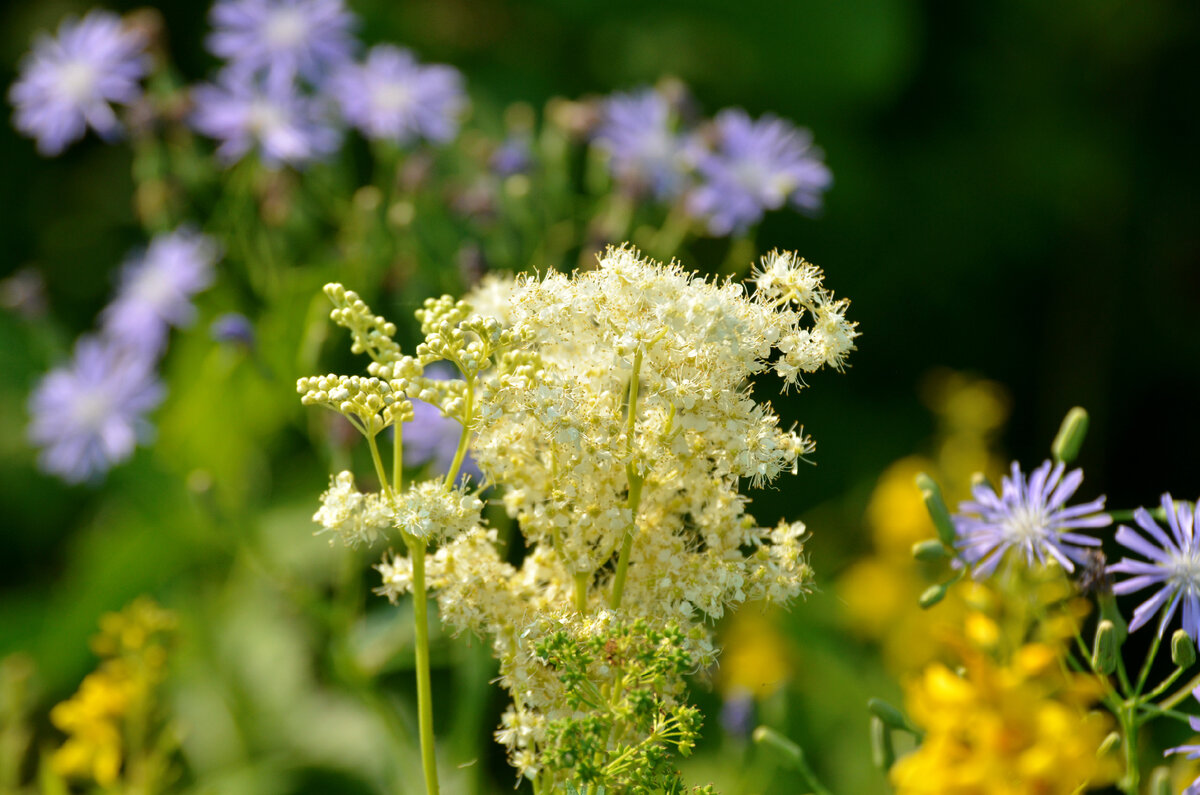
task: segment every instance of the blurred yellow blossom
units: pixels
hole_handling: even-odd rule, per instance
[[[771,614],[763,611],[760,606],[747,605],[732,618],[723,634],[725,651],[720,658],[718,682],[722,693],[728,696],[740,693],[747,693],[760,700],[768,697],[785,685],[791,676],[789,649]]]
[[[972,795],[1067,794],[1116,781],[1121,766],[1114,755],[1097,756],[1097,750],[1112,727],[1110,716],[1090,708],[1100,695],[1096,679],[1062,671],[1058,650],[1047,644],[1033,643],[1019,648],[1006,665],[977,650],[966,652],[962,676],[940,663],[932,663],[906,685],[906,702],[910,718],[926,732],[919,748],[897,762],[889,775],[898,795]]]
[[[174,616],[143,596],[120,612],[106,614],[100,621],[101,632],[92,639],[92,647],[103,659],[99,668],[84,679],[78,691],[69,699],[56,705],[50,712],[51,722],[69,737],[54,753],[50,762],[59,776],[93,780],[102,787],[109,788],[118,782],[126,753],[127,729],[132,724],[144,729],[149,713],[153,692],[165,676],[166,662],[165,635],[176,626]]]

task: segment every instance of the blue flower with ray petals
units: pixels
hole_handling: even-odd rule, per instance
[[[40,153],[47,156],[58,155],[70,144],[83,137],[89,126],[105,139],[112,139],[120,133],[121,126],[110,103],[131,104],[141,96],[140,81],[150,69],[143,36],[125,28],[120,18],[111,12],[93,11],[81,19],[68,18],[62,22],[54,38],[42,34],[21,61],[19,78],[10,90],[9,98],[15,108],[14,125],[20,132],[35,139]]]
[[[1064,507],[1083,481],[1082,470],[1076,469],[1064,475],[1064,464],[1046,461],[1025,479],[1017,463],[1013,462],[1010,476],[1003,478],[999,495],[987,483],[975,485],[972,494],[975,499],[962,502],[953,519],[958,538],[955,544],[964,560],[972,566],[976,579],[991,575],[1009,549],[1016,549],[1029,565],[1044,565],[1052,559],[1068,571],[1074,571],[1074,564],[1084,562],[1087,547],[1100,547],[1100,539],[1069,531],[1082,528],[1096,528],[1110,525],[1111,517],[1103,512],[1105,500],[1103,496],[1085,504]]]
[[[1163,494],[1160,502],[1172,535],[1167,535],[1143,507],[1134,512],[1135,523],[1148,535],[1149,539],[1127,526],[1119,526],[1116,535],[1117,542],[1148,559],[1144,561],[1126,558],[1108,567],[1107,572],[1133,575],[1113,586],[1113,593],[1127,594],[1153,586],[1159,586],[1159,590],[1135,610],[1130,630],[1137,630],[1165,606],[1159,629],[1160,636],[1182,601],[1183,607],[1183,628],[1195,643],[1200,637],[1200,544],[1194,532],[1200,520],[1200,507],[1173,500],[1169,494]]]
[[[789,204],[804,212],[815,212],[822,206],[823,194],[832,185],[832,174],[823,161],[823,153],[813,145],[811,132],[768,114],[754,121],[741,109],[726,109],[714,118],[715,143],[711,148],[700,147],[695,166],[702,182],[688,196],[688,209],[695,216],[706,220],[710,233],[720,235],[744,231],[761,220],[765,212]]]
[[[41,449],[38,461],[42,469],[72,483],[95,480],[114,465],[129,458],[137,444],[148,439],[154,431],[144,415],[161,403],[165,390],[155,376],[153,360],[112,340],[87,335],[78,341],[71,362],[46,374],[35,387],[29,399],[30,424],[29,439]]]
[[[650,87],[634,92],[613,94],[601,106],[601,122],[593,137],[597,147],[609,155],[609,168],[615,179],[631,189],[649,191],[656,199],[665,200],[679,195],[686,188],[689,165],[687,157],[687,141],[677,130],[676,114],[665,96]]]
[[[341,0],[220,0],[211,8],[210,17],[214,30],[206,41],[212,54],[229,60],[229,68],[245,76],[263,76],[273,85],[285,84],[300,76],[318,84],[332,70],[352,60],[356,46],[352,33],[356,20]]]

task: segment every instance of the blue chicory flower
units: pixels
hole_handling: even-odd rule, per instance
[[[390,45],[378,45],[369,51],[364,63],[347,65],[340,69],[329,84],[328,91],[339,101],[345,120],[369,138],[407,144],[421,139],[438,143],[450,141],[457,134],[460,116],[466,104],[461,73],[449,66],[420,64],[409,50]]]
[[[1200,543],[1194,533],[1200,517],[1200,507],[1173,500],[1169,494],[1162,494],[1161,503],[1171,534],[1167,535],[1143,507],[1134,512],[1135,523],[1148,535],[1149,540],[1132,528],[1119,525],[1116,535],[1117,542],[1144,557],[1146,561],[1124,558],[1108,567],[1107,572],[1133,575],[1113,586],[1113,593],[1126,594],[1157,585],[1158,591],[1135,610],[1129,630],[1135,631],[1166,606],[1158,629],[1161,636],[1181,601],[1183,605],[1183,628],[1195,643],[1200,639]]]
[[[272,86],[287,84],[299,76],[318,84],[333,70],[352,60],[357,45],[352,33],[357,21],[341,0],[219,0],[211,9],[210,20],[215,28],[206,41],[210,51],[219,57],[228,59],[230,69],[244,76],[264,76]]]
[[[694,157],[701,182],[688,196],[688,208],[693,215],[706,221],[710,233],[718,236],[743,232],[760,221],[767,210],[778,209],[789,203],[801,211],[814,212],[822,207],[823,193],[832,185],[832,174],[823,161],[823,153],[813,146],[811,132],[769,115],[753,121],[742,109],[727,109],[718,114],[714,121],[715,139],[711,147],[699,146]]]
[[[45,156],[58,155],[70,144],[82,138],[89,126],[108,141],[120,134],[121,127],[111,103],[129,105],[141,96],[140,81],[149,70],[150,62],[142,36],[124,27],[120,17],[110,12],[94,10],[81,19],[67,18],[60,25],[55,37],[41,34],[21,61],[19,78],[10,89],[9,98],[15,108],[14,125],[18,131],[36,140],[38,151]]]
[[[1045,565],[1051,558],[1068,571],[1074,571],[1074,563],[1084,563],[1088,547],[1100,547],[1100,539],[1069,531],[1082,528],[1096,528],[1110,525],[1111,517],[1103,512],[1105,500],[1104,496],[1080,505],[1064,507],[1083,481],[1082,470],[1076,469],[1064,475],[1064,464],[1046,461],[1025,479],[1017,462],[1012,463],[1011,475],[1003,478],[999,495],[989,484],[981,483],[973,487],[973,500],[962,502],[953,519],[958,538],[956,544],[964,560],[971,564],[978,579],[992,574],[1008,549],[1016,549],[1030,565]]]
[[[38,460],[42,469],[72,483],[95,480],[113,466],[129,458],[138,443],[149,439],[153,430],[145,415],[161,402],[165,390],[154,374],[153,360],[110,339],[86,335],[77,342],[73,360],[43,376],[32,392],[29,401],[30,422],[29,439],[41,449]]]
[[[640,191],[647,191],[659,200],[668,200],[679,195],[686,187],[689,168],[687,154],[687,139],[679,132],[677,115],[666,97],[650,87],[633,92],[615,94],[604,101],[601,110],[601,121],[593,139],[598,148],[608,153],[610,170],[614,178],[627,187]]]
[[[273,166],[283,164],[300,165],[333,152],[340,144],[340,134],[327,120],[322,102],[303,95],[294,83],[272,84],[228,70],[222,70],[215,84],[204,84],[193,89],[192,98],[195,106],[190,120],[193,127],[202,134],[219,141],[217,157],[227,163],[235,162],[257,148],[265,164]]]
[[[152,358],[163,351],[170,327],[184,327],[193,322],[196,313],[191,298],[209,286],[214,278],[214,266],[219,256],[219,248],[213,239],[186,226],[172,232],[156,235],[146,249],[133,255],[122,267],[117,295],[100,315],[103,334]]]

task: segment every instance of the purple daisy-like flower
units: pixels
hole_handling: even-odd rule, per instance
[[[1115,536],[1118,543],[1148,559],[1146,561],[1124,558],[1108,567],[1107,572],[1133,575],[1113,586],[1113,592],[1120,595],[1135,592],[1151,586],[1158,586],[1158,591],[1135,610],[1130,627],[1131,631],[1138,629],[1165,606],[1159,628],[1160,635],[1171,620],[1179,604],[1183,604],[1183,628],[1195,643],[1200,636],[1200,545],[1194,533],[1200,516],[1200,507],[1174,501],[1169,494],[1163,494],[1161,502],[1171,534],[1167,535],[1143,507],[1134,511],[1134,522],[1147,534],[1149,539],[1128,526],[1120,525]]]
[[[740,109],[726,109],[714,119],[715,141],[712,148],[700,147],[694,157],[701,182],[688,196],[688,208],[693,215],[706,220],[710,232],[716,236],[742,232],[762,219],[765,211],[777,209],[789,203],[801,211],[814,212],[821,208],[824,193],[832,183],[832,173],[822,160],[823,152],[813,147],[811,132],[768,114],[755,121]]]
[[[72,483],[94,480],[113,466],[129,458],[138,442],[149,438],[154,430],[144,416],[160,403],[164,395],[163,385],[154,377],[153,360],[112,340],[89,336],[78,340],[72,361],[46,374],[34,388],[29,401],[30,416],[29,439],[41,449],[38,461],[42,469]]]
[[[345,66],[331,80],[328,89],[338,100],[346,121],[369,138],[406,143],[421,139],[437,142],[448,142],[457,134],[460,115],[466,104],[461,73],[449,66],[420,64],[409,50],[390,45],[378,45],[369,51],[364,63]]]
[[[447,473],[453,461],[462,432],[462,424],[446,416],[432,403],[412,398],[414,419],[403,424],[403,458],[405,466],[416,467],[428,464],[437,472]],[[477,482],[482,479],[482,473],[468,451],[460,468],[460,476],[469,476]],[[424,375],[429,378],[443,380],[454,378],[454,372],[448,367],[435,364],[425,369]]]
[[[299,165],[333,152],[340,143],[340,134],[326,120],[321,102],[302,95],[294,83],[269,85],[253,78],[226,70],[219,75],[216,83],[198,86],[191,92],[195,107],[190,120],[193,127],[202,134],[220,141],[216,156],[226,163],[235,162],[256,148],[264,162],[273,166],[285,163]]]
[[[195,309],[191,302],[192,296],[210,286],[214,277],[214,266],[219,256],[219,248],[213,239],[190,228],[182,228],[173,232],[156,236],[145,250],[134,255],[122,266],[116,298],[106,307],[101,316],[102,329],[105,335],[150,357],[158,355],[164,347],[169,328],[188,326],[195,318]]]
[[[249,75],[264,75],[273,86],[287,83],[300,76],[319,83],[334,69],[352,60],[356,46],[352,32],[357,22],[341,0],[220,0],[211,8],[210,19],[215,29],[206,40],[211,53],[229,60],[229,67],[237,72]]]
[[[1018,549],[1028,564],[1045,565],[1051,558],[1068,571],[1074,571],[1074,564],[1084,562],[1088,548],[1101,546],[1100,539],[1070,531],[1082,528],[1096,528],[1110,525],[1111,517],[1103,512],[1105,500],[1104,496],[1080,505],[1064,507],[1083,481],[1082,470],[1076,469],[1064,475],[1064,464],[1046,461],[1025,479],[1017,462],[1012,463],[1011,475],[1003,478],[999,495],[987,483],[980,483],[973,488],[973,500],[962,502],[953,519],[958,538],[955,544],[965,561],[972,565],[976,579],[992,574],[1008,549]]]
[[[655,90],[647,88],[635,92],[614,94],[604,102],[601,110],[602,120],[594,136],[597,147],[609,154],[610,169],[615,179],[636,190],[647,190],[656,198],[665,200],[679,195],[687,185],[687,141],[677,130],[676,114],[667,99]]]
[[[83,137],[89,125],[104,139],[111,140],[119,134],[121,126],[110,103],[131,104],[141,96],[140,81],[151,67],[142,36],[124,27],[119,15],[95,9],[81,19],[67,18],[61,23],[55,37],[41,33],[21,62],[19,78],[10,89],[9,98],[15,108],[14,125],[20,132],[36,140],[38,151],[45,156],[58,155],[70,144]]]

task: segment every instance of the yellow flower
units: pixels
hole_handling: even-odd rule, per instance
[[[1098,757],[1097,749],[1111,728],[1109,716],[1089,708],[1098,696],[1098,682],[1085,676],[1063,673],[1055,648],[1042,644],[1029,644],[1017,650],[1009,664],[1001,666],[980,652],[968,652],[964,674],[960,677],[938,662],[930,665],[907,685],[907,706],[912,720],[926,732],[920,748],[897,762],[889,775],[898,795],[1052,795],[1076,793],[1089,786],[1102,786],[1116,780],[1121,768],[1113,756]]]
[[[931,462],[921,457],[911,456],[896,461],[882,474],[872,494],[866,510],[866,519],[871,530],[876,549],[884,556],[897,556],[910,566],[912,544],[934,537],[934,530],[920,492],[913,484],[918,473],[930,471],[933,467]]]
[[[737,612],[724,633],[724,652],[720,659],[719,685],[722,692],[727,696],[739,693],[748,693],[759,699],[767,698],[786,684],[791,674],[788,649],[771,616],[763,612],[760,606],[747,605]]]

